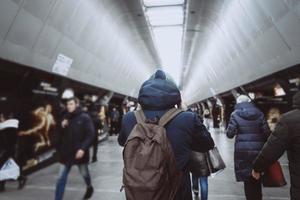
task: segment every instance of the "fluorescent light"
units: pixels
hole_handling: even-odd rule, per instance
[[[181,26],[174,26],[170,27],[157,27],[153,29],[155,45],[162,61],[162,63],[163,69],[171,75],[177,84],[179,83],[181,70],[182,70],[181,60],[182,44],[183,27]]]
[[[149,22],[151,26],[165,26],[178,25],[182,25],[184,21],[184,17],[183,8],[182,6],[171,6],[169,7],[160,7],[148,8],[146,11],[147,17],[148,15]]]
[[[147,7],[156,6],[160,6],[175,5],[179,5],[184,3],[184,0],[144,0],[144,5]]]

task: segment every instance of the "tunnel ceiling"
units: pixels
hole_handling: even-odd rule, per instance
[[[51,72],[60,53],[74,61],[67,75],[67,77],[130,96],[136,96],[141,83],[161,64],[161,59],[158,54],[152,29],[149,25],[141,0],[0,0],[0,57],[5,59]],[[189,104],[199,101],[299,63],[300,57],[300,0],[186,0],[185,5],[185,15],[182,45],[182,64],[179,69],[175,69],[176,76],[181,77],[180,82],[185,101]]]
[[[252,81],[299,63],[300,59],[300,0],[189,0],[187,4],[186,21],[183,50],[183,78],[181,83],[183,88],[184,95],[188,104],[190,104]]]
[[[143,8],[139,1],[133,0],[1,0],[0,5],[0,57],[6,59],[51,72],[59,54],[62,54],[73,60],[73,62],[67,76],[74,79],[123,94],[131,96],[136,96],[138,91],[138,87],[155,69],[159,65],[159,61],[146,20],[144,16]]]

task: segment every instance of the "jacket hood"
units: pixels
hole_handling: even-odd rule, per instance
[[[177,104],[181,104],[181,96],[180,92],[178,88],[172,79],[165,74],[162,70],[158,70],[155,74],[150,77],[146,82],[144,82],[140,89],[138,98],[138,102],[139,102],[143,109],[152,110],[163,110],[168,109],[173,107]]]
[[[300,91],[298,91],[293,97],[293,106],[294,108],[298,108],[299,110],[300,106]]]
[[[253,103],[249,102],[243,102],[245,103],[240,103],[235,106],[235,109],[238,116],[246,120],[255,120],[261,117],[262,115],[261,111],[258,110]]]

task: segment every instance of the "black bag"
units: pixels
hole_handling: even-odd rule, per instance
[[[213,149],[208,152],[208,163],[209,169],[212,174],[218,172],[220,172],[226,168],[225,162],[223,160],[219,152],[217,147],[214,147]]]
[[[208,164],[208,153],[204,153],[193,151],[192,151],[190,156],[189,165],[189,170],[194,176],[198,177],[202,177],[202,176],[206,177],[210,175],[210,172]]]

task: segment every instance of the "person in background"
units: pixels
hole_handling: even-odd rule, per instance
[[[209,168],[207,164],[207,153],[209,152],[204,152],[206,153],[201,153],[201,157],[198,156],[198,160],[199,168],[200,169],[196,170],[202,173],[198,174],[197,175],[192,173],[192,188],[195,198],[198,199],[199,193],[199,186],[200,184],[201,196],[201,200],[207,200],[208,198],[208,176],[210,176],[210,173]],[[203,120],[200,114],[198,114],[197,110],[188,109],[187,111],[189,112],[193,112],[198,115],[199,120],[203,123]],[[191,166],[189,167],[193,167],[193,168],[195,167]],[[206,128],[208,129],[207,125]]]
[[[281,117],[281,114],[279,109],[277,108],[271,108],[269,111],[268,116],[268,120],[267,120],[271,131],[274,131],[276,126],[276,125]]]
[[[66,105],[67,112],[63,118],[61,124],[61,132],[56,136],[55,146],[57,150],[59,158],[60,166],[59,177],[57,182],[55,196],[55,200],[62,200],[64,194],[65,188],[67,181],[68,175],[73,165],[77,165],[82,176],[87,186],[85,195],[84,195],[83,199],[87,199],[91,198],[94,190],[92,186],[91,179],[88,167],[89,159],[89,149],[93,142],[95,135],[95,129],[92,120],[88,114],[82,111],[79,105],[79,100],[75,97],[74,97],[67,100]]]
[[[20,165],[18,161],[17,154],[17,142],[18,138],[17,131],[19,126],[19,122],[18,120],[13,118],[13,114],[7,114],[1,113],[0,116],[0,169],[6,161],[10,158],[12,158]],[[18,179],[18,183],[19,183],[18,189],[23,189],[26,183],[27,179],[23,174],[21,165],[20,167],[20,175]],[[3,192],[5,189],[5,181],[0,181],[0,192]]]
[[[268,139],[268,140],[264,147],[254,162],[253,167],[252,176],[257,180],[259,180],[262,172],[263,172],[271,165],[281,157],[285,151],[287,151],[289,163],[289,168],[291,180],[291,185],[290,196],[291,200],[300,200],[300,90],[293,96],[293,104],[294,110],[284,114],[279,121],[274,131]]]
[[[234,111],[231,116],[227,130],[227,138],[235,138],[235,149],[234,153],[235,171],[236,178],[238,182],[244,182],[244,187],[245,195],[247,200],[262,200],[262,188],[261,181],[254,179],[251,175],[252,167],[252,163],[259,153],[260,152],[270,133],[269,127],[263,113],[253,104],[248,96],[244,95],[240,95],[237,99],[237,103]]]
[[[207,128],[209,131],[210,127],[210,113],[209,109],[205,109],[203,115],[203,120],[204,124]]]
[[[116,134],[117,134],[118,126],[119,124],[120,114],[116,107],[113,107],[113,108],[110,114],[110,131],[111,135]]]
[[[96,105],[92,105],[90,109],[89,113],[94,125],[95,131],[95,136],[93,142],[93,151],[92,162],[97,162],[97,157],[99,141],[99,134],[102,127],[101,120],[100,122],[99,110]]]

